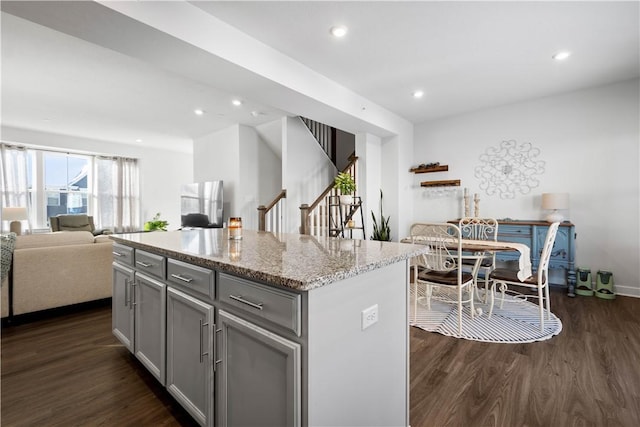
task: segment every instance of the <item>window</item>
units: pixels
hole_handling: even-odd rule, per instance
[[[28,150],[28,185],[32,208],[31,219],[35,228],[49,228],[49,217],[61,214],[77,214],[82,213],[91,214],[89,205],[92,157],[82,155],[36,150]]]
[[[136,158],[113,157],[57,152],[48,150],[30,149],[22,146],[0,143],[0,169],[2,206],[26,206],[29,213],[29,230],[49,230],[49,217],[61,214],[87,214],[93,216],[95,227],[109,229],[115,232],[126,232],[135,231],[140,228],[140,207],[138,162]]]

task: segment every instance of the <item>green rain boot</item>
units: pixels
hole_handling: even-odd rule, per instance
[[[595,295],[600,298],[610,300],[615,299],[615,294],[613,289],[614,285],[613,274],[608,271],[602,271],[600,270],[597,272],[596,289]]]
[[[583,296],[593,296],[594,293],[592,285],[592,278],[590,269],[584,268],[578,268],[576,272],[576,276],[577,277],[575,294]]]

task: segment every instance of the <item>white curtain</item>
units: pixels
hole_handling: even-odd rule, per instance
[[[0,146],[0,171],[2,207],[26,207],[28,214],[28,229],[31,230],[31,202],[28,191],[27,162],[27,149],[24,147],[1,143]]]
[[[94,156],[93,190],[93,215],[96,228],[106,228],[118,232],[128,232],[138,230],[140,226],[139,177],[138,172],[137,159],[113,157]]]

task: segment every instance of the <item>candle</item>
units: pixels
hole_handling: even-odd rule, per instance
[[[232,239],[242,239],[242,219],[239,217],[231,217],[229,220],[229,238]]]

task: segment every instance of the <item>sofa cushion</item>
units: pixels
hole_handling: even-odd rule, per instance
[[[113,243],[113,240],[107,235],[96,235],[94,239],[95,243]]]
[[[93,231],[87,215],[64,215],[58,217],[58,223],[60,231]]]
[[[16,242],[16,249],[40,248],[45,247],[70,245],[85,244],[89,244],[94,243],[94,237],[92,233],[88,231],[76,231],[72,232],[66,231],[58,231],[60,232],[42,233],[18,236]]]

